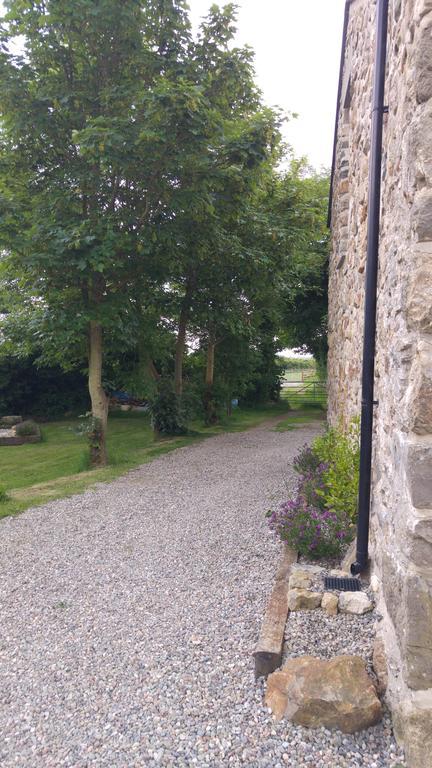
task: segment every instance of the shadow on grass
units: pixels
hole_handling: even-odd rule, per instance
[[[0,475],[6,480],[2,484],[7,497],[0,501],[0,518],[18,513],[30,507],[82,492],[98,483],[113,480],[129,470],[153,460],[171,451],[226,432],[241,432],[259,425],[269,419],[287,414],[290,410],[286,402],[254,408],[236,409],[231,418],[225,417],[218,425],[207,427],[198,422],[192,423],[187,436],[155,438],[148,414],[121,412],[110,415],[108,435],[108,449],[109,463],[105,468],[90,470],[85,436],[77,434],[78,420],[64,420],[43,425],[42,430],[44,440],[40,443],[29,445],[0,447]]]

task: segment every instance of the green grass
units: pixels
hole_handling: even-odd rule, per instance
[[[180,437],[155,439],[148,416],[144,414],[117,413],[110,416],[108,434],[108,447],[109,465],[103,469],[89,470],[86,438],[76,434],[77,420],[67,420],[50,423],[42,426],[42,443],[0,447],[0,479],[3,495],[0,499],[0,518],[48,501],[80,492],[96,483],[110,481],[132,468],[150,461],[160,455],[222,432],[237,432],[256,426],[270,418],[287,414],[287,403],[282,403],[250,409],[235,409],[232,416],[224,419],[216,426],[207,428],[199,423],[192,423],[190,435]]]
[[[292,415],[281,421],[274,427],[274,431],[282,432],[295,430],[300,426],[313,421],[324,420],[325,416],[325,412],[315,409],[310,410],[294,411],[293,410]]]

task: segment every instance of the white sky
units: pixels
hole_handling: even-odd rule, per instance
[[[268,105],[278,105],[284,110],[298,113],[299,117],[286,125],[284,135],[298,156],[306,154],[314,168],[330,167],[331,160],[340,52],[345,0],[234,0],[239,8],[237,43],[248,44],[255,50],[257,80]],[[213,0],[189,0],[192,21],[196,27],[201,17],[205,16]],[[220,6],[226,4],[224,0],[216,0]]]
[[[284,110],[298,113],[299,117],[286,126],[285,135],[297,155],[307,155],[311,163],[318,169],[322,166],[329,168],[331,163],[340,53],[345,0],[235,0],[239,7],[238,26],[238,43],[243,44],[247,43],[255,50],[257,81],[268,104],[281,106]],[[197,24],[202,16],[206,14],[213,0],[189,0],[193,23]],[[219,0],[218,4],[225,5],[224,0]]]

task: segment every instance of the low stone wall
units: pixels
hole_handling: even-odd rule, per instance
[[[415,768],[431,766],[432,742],[432,0],[390,0],[387,88],[388,115],[385,121],[376,368],[376,412],[373,461],[372,546],[373,563],[383,619],[380,628],[387,655],[389,678],[387,697],[392,708],[399,738],[405,742],[409,765]],[[351,4],[345,67],[351,70],[349,98],[342,104],[333,207],[333,251],[330,270],[330,311],[329,416],[332,423],[343,422],[360,413],[360,389],[368,175],[367,166],[369,146],[375,4],[364,0],[356,0]]]

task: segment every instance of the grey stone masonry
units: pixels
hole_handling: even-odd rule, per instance
[[[384,134],[375,395],[377,402],[374,435],[371,542],[374,577],[378,586],[379,611],[383,618],[380,627],[387,663],[388,680],[386,696],[393,713],[398,737],[405,747],[410,768],[429,768],[432,764],[432,155],[432,0],[390,0],[386,100],[390,109],[385,117]],[[347,425],[352,417],[360,415],[361,363],[367,223],[368,170],[376,4],[371,0],[355,0],[350,4],[343,81],[349,83],[349,92],[340,104],[332,209],[332,249],[329,291],[329,422]]]

